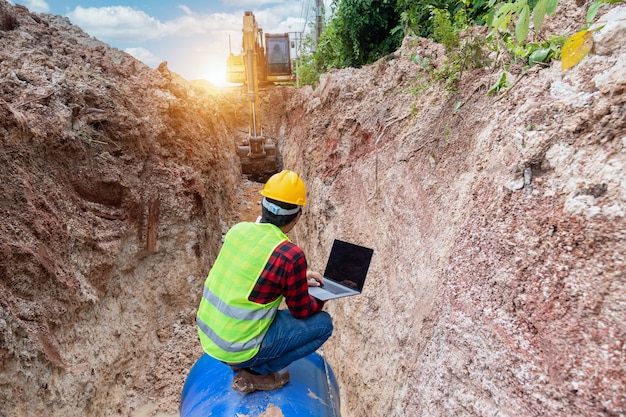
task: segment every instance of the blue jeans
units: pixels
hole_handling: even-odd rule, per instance
[[[293,362],[314,352],[332,335],[333,327],[330,315],[323,311],[304,319],[295,319],[288,310],[279,310],[276,315],[265,336],[258,353],[252,358],[236,365],[236,368],[249,368],[258,373],[264,375],[283,369]]]

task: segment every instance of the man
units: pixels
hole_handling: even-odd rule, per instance
[[[204,290],[197,316],[198,332],[204,352],[228,365],[236,372],[232,385],[233,389],[243,392],[252,392],[258,390],[273,390],[281,387],[289,381],[289,372],[283,369],[289,364],[314,352],[331,336],[333,327],[330,315],[322,311],[323,303],[308,294],[308,286],[324,285],[321,273],[307,270],[307,263],[303,250],[290,241],[286,234],[297,224],[306,201],[306,186],[294,171],[285,170],[269,178],[262,191],[262,217],[257,223],[243,222],[232,227],[226,235],[222,248],[205,282]],[[288,310],[277,309],[284,298]]]

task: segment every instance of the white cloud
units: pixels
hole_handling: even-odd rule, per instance
[[[28,8],[30,12],[41,13],[47,13],[50,11],[50,7],[45,0],[25,0],[20,2],[22,4]],[[9,1],[10,4],[15,4],[14,1]]]
[[[179,36],[184,37],[196,35],[207,35],[216,31],[225,32],[240,31],[241,23],[241,18],[232,14],[221,13],[207,14],[198,14],[189,12],[189,13],[181,17],[168,21],[164,23],[164,34],[171,36]]]
[[[307,11],[302,2],[296,1],[290,1],[283,4],[273,6],[259,10],[254,11],[255,17],[261,28],[267,33],[301,32],[306,28],[304,19],[307,18],[311,21],[315,19],[315,11],[312,9]],[[241,16],[238,24],[241,26]]]
[[[150,40],[157,40],[166,37],[188,37],[198,35],[208,35],[215,32],[234,32],[241,26],[240,19],[236,15],[222,13],[208,14],[201,14],[193,13],[187,6],[178,6],[186,14],[175,19],[162,22],[140,10],[123,6],[118,6],[95,8],[85,8],[78,6],[75,10],[67,14],[71,21],[88,33],[104,41],[115,41],[129,43],[140,43]]]
[[[257,9],[262,6],[271,5],[280,5],[285,3],[285,0],[230,0],[228,3],[229,6],[234,7],[239,7],[243,8],[247,10],[252,10]]]
[[[305,22],[303,18],[288,17],[287,19],[280,22],[278,24],[274,29],[272,29],[271,33],[282,33],[297,32],[301,32],[305,26]]]
[[[139,47],[137,48],[127,48],[123,51],[151,67],[155,67],[163,61],[162,59],[155,55],[150,51],[144,48]]]
[[[131,41],[142,42],[151,39],[159,39],[162,35],[163,25],[156,19],[151,17],[142,11],[123,6],[118,6],[95,8],[84,8],[79,6],[74,10],[67,14],[72,23],[80,27],[88,33],[102,40],[109,41]]]

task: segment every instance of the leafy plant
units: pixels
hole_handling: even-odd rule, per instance
[[[460,77],[462,71],[460,63],[453,61],[448,59],[442,67],[434,70],[432,74],[435,81],[443,83],[446,91],[451,92],[456,92],[458,88],[458,84]]]
[[[556,59],[560,59],[562,47],[565,41],[565,37],[558,35],[551,35],[547,40],[539,42],[533,42],[516,44],[512,51],[523,61],[531,65],[541,64],[546,65],[551,61]]]
[[[586,17],[586,29],[588,29],[590,25],[593,21],[600,8],[604,6],[609,6],[607,5],[612,4],[624,2],[624,0],[595,0],[588,9]]]
[[[455,15],[462,10],[469,21],[471,21],[481,25],[485,23],[489,8],[486,0],[398,0],[396,10],[400,17],[399,24],[394,30],[401,30],[407,35],[414,35],[427,38],[433,38],[434,29],[434,23],[431,16],[432,9],[445,10],[451,15]]]
[[[434,8],[431,12],[433,23],[433,39],[438,42],[442,43],[448,52],[459,46],[459,28],[452,24],[450,12],[446,10]]]
[[[411,55],[411,61],[425,69],[433,82],[443,82],[447,91],[455,91],[464,71],[490,64],[487,52],[496,51],[494,64],[505,70],[513,62],[528,65],[546,65],[551,61],[562,57],[565,39],[560,36],[538,36],[546,17],[554,14],[558,6],[558,0],[492,0],[332,0],[333,14],[317,44],[310,47],[309,52],[303,56],[298,68],[298,78],[301,84],[317,84],[320,74],[334,68],[357,67],[370,63],[395,51],[406,35],[415,35],[434,39],[445,46],[448,59],[443,65],[434,70],[428,59],[417,55]],[[566,55],[584,56],[589,40],[586,35],[579,35],[583,41],[579,45],[574,39],[567,44]],[[587,12],[587,28],[604,5],[625,0],[594,0]],[[473,24],[488,24],[491,29],[488,35],[470,35]],[[495,87],[498,91],[506,87],[502,84]]]
[[[395,10],[395,0],[343,0],[332,3],[335,8],[333,18],[327,26],[321,38],[317,48],[318,60],[334,68],[355,67],[361,67],[395,51],[401,44],[404,33],[391,30],[399,25],[399,16]]]
[[[556,10],[558,4],[558,0],[538,0],[532,9],[528,0],[515,0],[514,2],[502,4],[495,12],[490,26],[496,31],[505,32],[511,32],[512,21],[516,21],[513,33],[517,41],[522,43],[528,36],[530,27],[531,9],[534,30],[537,34],[541,29],[546,15],[552,15]],[[490,8],[495,6],[497,0],[490,0],[488,4]]]
[[[562,70],[570,68],[576,65],[589,53],[593,46],[593,39],[589,29],[596,15],[601,7],[613,3],[623,2],[625,0],[595,0],[589,8],[586,17],[586,24],[584,29],[573,35],[566,40],[563,46],[562,55]]]
[[[410,57],[410,61],[418,65],[424,69],[426,70],[430,70],[431,69],[430,65],[430,61],[427,57],[422,57],[418,54],[413,53]]]
[[[465,34],[464,38],[461,42],[461,33],[465,31],[470,25],[466,15],[465,9],[459,9],[453,17],[448,11],[434,8],[432,11],[433,29],[433,39],[441,43],[445,46],[447,52],[448,58],[445,62],[444,66],[432,72],[433,77],[436,81],[443,82],[446,90],[450,92],[455,92],[463,71],[473,68],[479,68],[485,65],[487,60],[483,48],[485,40],[478,36],[474,36],[469,33]]]
[[[424,75],[419,74],[412,83],[409,91],[416,99],[423,93],[429,89],[432,85],[432,81],[425,79]]]
[[[506,71],[503,71],[501,75],[494,85],[488,90],[487,94],[490,95],[503,91],[509,88],[509,84],[507,81],[507,75]]]
[[[315,60],[313,54],[303,55],[299,64],[297,68],[297,80],[300,85],[308,85],[315,86],[319,82],[319,78],[322,71],[316,66]]]
[[[453,107],[453,111],[452,113],[453,115],[457,115],[457,114],[460,109],[464,104],[464,102],[460,101],[456,101]]]
[[[591,32],[585,29],[568,38],[563,47],[562,56],[562,70],[570,68],[576,65],[586,56],[593,46],[593,39],[591,35]]]

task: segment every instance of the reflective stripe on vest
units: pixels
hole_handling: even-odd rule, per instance
[[[269,310],[252,310],[230,306],[223,301],[208,288],[204,286],[203,296],[207,301],[215,307],[223,314],[237,320],[261,320],[273,317],[277,309],[277,306]]]
[[[288,239],[277,226],[269,224],[241,223],[232,228],[227,234],[221,251],[207,278],[197,316],[198,333],[205,352],[219,360],[232,363],[242,362],[251,358],[257,353],[260,345],[278,309],[282,296],[267,304],[260,304],[249,301],[248,298],[272,253],[278,245]]]
[[[259,345],[260,345],[266,333],[264,333],[252,339],[242,343],[234,342],[229,342],[221,338],[205,323],[197,316],[196,320],[199,330],[221,349],[227,352],[236,353],[253,349]]]

